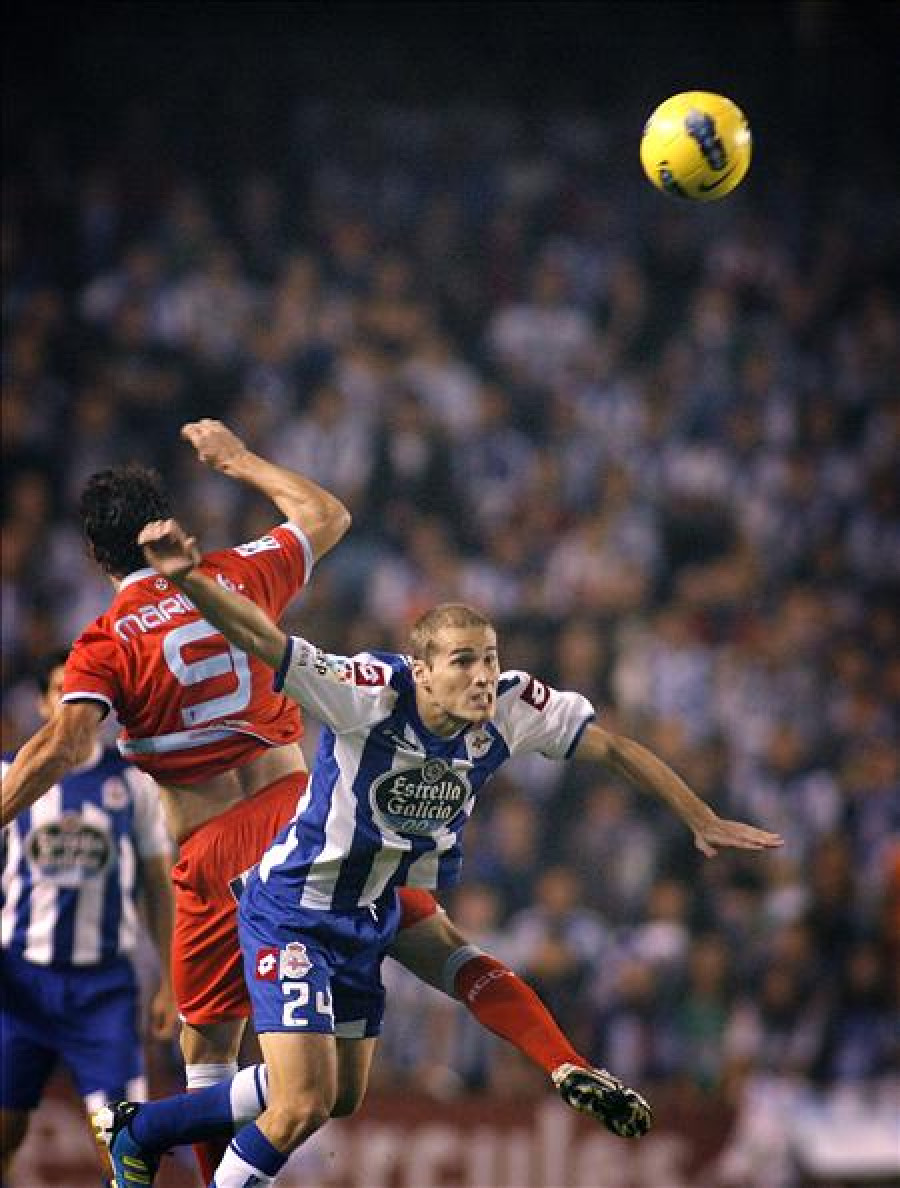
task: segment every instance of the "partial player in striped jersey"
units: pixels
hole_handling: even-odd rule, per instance
[[[172,850],[153,783],[112,750],[98,745],[84,763],[58,783],[33,807],[22,812],[3,830],[0,929],[3,995],[0,1011],[0,1134],[4,1176],[25,1135],[30,1112],[37,1107],[46,1084],[58,1061],[67,1067],[89,1110],[125,1095],[145,1096],[138,988],[131,959],[139,935],[139,900],[160,957],[161,978],[150,1007],[150,1030],[157,1038],[172,1038],[176,1014],[169,965],[172,930],[172,893],[168,875]],[[66,652],[49,655],[37,671],[42,716],[49,718],[60,698]]]
[[[271,1184],[291,1152],[331,1117],[354,1111],[363,1097],[385,1002],[379,967],[400,921],[397,887],[446,888],[459,879],[461,833],[483,785],[510,756],[531,752],[596,761],[667,803],[693,832],[697,848],[710,855],[721,845],[759,851],[782,844],[779,836],[739,822],[721,820],[669,767],[640,744],[597,726],[593,707],[581,694],[558,692],[525,672],[501,672],[493,625],[469,607],[450,603],[427,612],[413,628],[410,656],[373,652],[347,657],[329,654],[304,640],[287,637],[258,607],[199,572],[200,551],[174,520],[148,525],[139,536],[150,562],[181,589],[232,643],[276,669],[276,684],[322,721],[325,727],[311,777],[296,816],[241,884],[239,926],[247,978],[268,1074],[268,1099],[261,1115],[238,1131],[215,1175],[216,1188]],[[113,1166],[121,1184],[129,1161],[139,1160],[152,1177],[158,1152],[191,1136],[194,1128],[231,1123],[235,1109],[224,1085],[194,1101],[182,1098],[112,1115],[108,1129]],[[639,1096],[598,1069],[616,1132],[634,1136],[647,1130],[650,1110]]]

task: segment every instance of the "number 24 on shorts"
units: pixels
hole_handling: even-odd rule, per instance
[[[283,1004],[282,1021],[284,1026],[301,1028],[308,1026],[309,1021],[300,1014],[310,1007],[310,986],[304,982],[282,982],[281,987],[283,993],[288,1000]],[[333,1010],[330,992],[318,989],[315,993],[315,1013],[333,1018]]]

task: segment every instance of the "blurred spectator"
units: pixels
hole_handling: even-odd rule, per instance
[[[534,887],[534,902],[511,917],[508,924],[511,947],[517,967],[534,987],[569,1036],[579,1035],[583,1023],[575,1006],[588,983],[592,969],[601,963],[610,942],[608,930],[600,914],[583,906],[584,893],[578,873],[565,865],[546,868],[538,877]]]
[[[753,988],[753,995],[745,991],[730,1018],[725,1037],[725,1051],[733,1075],[761,1073],[789,1080],[811,1077],[822,1042],[826,1019],[826,1005],[824,991],[811,985],[802,972],[772,965],[763,969],[760,980]]]
[[[681,1072],[703,1090],[712,1091],[721,1088],[724,1071],[724,1038],[730,1015],[733,987],[729,977],[728,950],[722,938],[715,934],[701,934],[693,941],[688,958],[686,978],[677,995],[677,1004],[672,1011],[672,1022],[677,1050],[674,1059]]]
[[[651,966],[636,959],[627,958],[617,966],[611,994],[591,1016],[593,1037],[588,1049],[600,1065],[617,1068],[619,1076],[646,1086],[667,1079],[675,1073],[672,1018],[659,992]]]
[[[849,1083],[870,1081],[896,1071],[900,1050],[897,1026],[899,1008],[897,970],[887,966],[884,952],[872,941],[858,941],[847,954],[840,982],[823,1039],[818,1074],[827,1082]]]

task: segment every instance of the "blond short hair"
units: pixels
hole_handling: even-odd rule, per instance
[[[410,633],[410,649],[413,657],[430,663],[436,650],[435,637],[443,628],[482,628],[493,629],[493,624],[482,614],[470,606],[460,603],[444,603],[436,606],[427,611],[414,623]]]

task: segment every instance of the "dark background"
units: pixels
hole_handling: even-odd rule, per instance
[[[204,145],[200,167],[269,162],[278,149],[291,98],[325,94],[349,105],[379,101],[430,102],[473,97],[539,110],[549,103],[617,113],[624,108],[647,112],[666,95],[680,89],[720,89],[746,103],[764,159],[786,149],[830,175],[837,161],[850,168],[862,144],[884,146],[883,173],[871,182],[880,185],[896,173],[897,63],[900,50],[900,6],[893,3],[702,3],[628,3],[385,3],[32,4],[8,17],[4,44],[7,150],[14,159],[47,118],[69,137],[73,152],[96,153],[110,131],[127,137],[129,124],[149,109],[180,130],[183,155]]]

